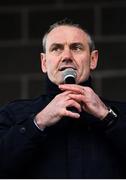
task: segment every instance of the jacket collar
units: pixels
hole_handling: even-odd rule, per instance
[[[51,95],[55,95],[61,93],[62,92],[58,87],[58,86],[51,82],[47,76],[46,75],[45,84],[45,94]],[[84,86],[92,87],[92,80],[90,76],[89,79],[86,81],[79,84],[79,85]]]

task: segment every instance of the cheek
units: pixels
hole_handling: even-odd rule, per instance
[[[80,58],[80,62],[79,63],[80,69],[82,69],[82,70],[86,68],[90,68],[90,57],[89,56],[85,56],[84,58],[84,56]]]
[[[56,59],[50,57],[47,62],[47,69],[50,71],[54,71],[57,67],[58,61],[57,63]]]
[[[90,61],[89,57],[84,58],[84,57],[80,60],[79,67],[79,71],[81,76],[83,76],[85,74],[90,72]]]

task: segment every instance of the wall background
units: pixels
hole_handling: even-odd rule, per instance
[[[126,0],[77,0],[36,0],[29,2],[25,0],[14,0],[10,1],[5,0],[0,2],[0,105],[6,104],[9,101],[21,98],[31,98],[42,94],[44,87],[43,83],[44,79],[44,75],[41,73],[40,64],[40,52],[42,51],[41,44],[41,37],[50,24],[65,17],[73,18],[78,22],[83,25],[95,36],[96,46],[99,50],[99,64],[97,69],[93,75],[96,92],[100,95],[110,99],[126,101]]]

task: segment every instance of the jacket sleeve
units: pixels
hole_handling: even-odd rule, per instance
[[[106,136],[108,140],[109,138],[110,143],[112,143],[114,147],[115,147],[118,152],[119,153],[123,156],[122,157],[126,159],[126,103],[113,103],[115,104],[110,104],[110,106],[115,107],[113,108],[117,109],[118,113],[118,117],[116,121],[112,126],[107,128],[105,131],[105,136]]]
[[[19,178],[24,178],[23,176],[29,167],[29,164],[34,162],[33,156],[35,158],[37,154],[37,150],[40,144],[43,143],[46,137],[46,133],[39,130],[35,125],[33,121],[34,114],[28,113],[21,113],[20,112],[21,116],[15,117],[15,115],[11,110],[11,108],[5,107],[7,108],[2,108],[0,111],[0,178],[16,178],[20,174]]]

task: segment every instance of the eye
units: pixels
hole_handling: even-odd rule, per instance
[[[60,48],[59,47],[56,47],[52,48],[52,51],[60,51]]]
[[[82,47],[78,45],[73,48],[78,51],[82,49]]]
[[[72,44],[71,47],[72,50],[75,51],[79,52],[83,50],[84,48],[82,44],[76,43],[74,44]]]
[[[58,45],[53,45],[51,48],[51,52],[61,52],[63,49],[62,45],[56,44]]]

